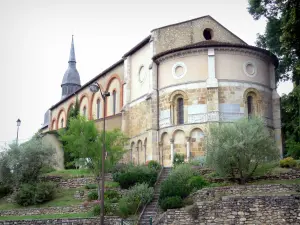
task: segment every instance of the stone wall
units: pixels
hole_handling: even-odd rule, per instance
[[[55,219],[35,220],[16,220],[4,221],[0,221],[0,225],[17,225],[15,224],[22,225],[39,225],[43,224],[62,225],[88,225],[92,224],[95,225],[100,225],[100,221],[99,218],[77,218],[79,219],[73,218],[75,219]],[[104,225],[120,225],[121,223],[121,219],[117,217],[105,217]]]
[[[58,186],[62,188],[75,188],[82,187],[88,184],[92,184],[96,183],[96,181],[94,177],[73,178],[65,179],[60,176],[48,176],[41,179],[45,180],[50,181],[58,183]],[[106,174],[105,177],[105,181],[112,181],[112,174]]]
[[[168,210],[157,219],[154,224],[159,225],[173,225],[177,224],[184,225],[196,225],[215,224],[270,224],[274,225],[289,224],[300,224],[300,195],[297,193],[298,185],[250,185],[248,186],[243,186],[223,187],[211,189],[203,189],[197,192],[193,197],[194,201],[194,205],[179,209],[172,209]]]
[[[55,214],[75,213],[89,212],[91,208],[91,206],[87,206],[85,207],[81,205],[76,205],[78,206],[71,206],[55,207],[35,208],[14,209],[12,210],[1,210],[0,212],[0,216],[23,216],[36,215]]]

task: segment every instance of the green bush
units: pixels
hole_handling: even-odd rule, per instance
[[[184,163],[184,155],[183,154],[175,153],[173,161],[174,166],[176,167],[176,166]]]
[[[114,211],[114,209],[111,203],[107,202],[104,202],[104,215],[113,215]],[[94,206],[92,210],[92,215],[95,216],[99,216],[101,212],[101,208],[99,204],[98,204]]]
[[[34,202],[35,190],[35,186],[30,184],[22,184],[20,187],[20,188],[15,197],[16,203],[22,206],[27,206],[32,205],[36,202]]]
[[[287,168],[292,168],[297,166],[297,164],[296,159],[295,161],[292,157],[289,157],[285,158],[281,160],[280,161],[280,167]]]
[[[205,179],[200,176],[195,176],[191,177],[188,181],[188,184],[192,190],[197,190],[201,189],[206,186],[208,185],[208,183]]]
[[[138,209],[139,209],[151,201],[153,197],[154,192],[153,188],[148,186],[148,184],[144,183],[142,184],[137,184],[129,189],[127,193],[120,199],[119,204],[119,213],[121,217],[127,217],[136,213]]]
[[[98,192],[96,191],[90,191],[88,194],[88,199],[89,201],[93,200],[97,200],[98,198]]]
[[[170,197],[178,196],[182,198],[183,199],[189,195],[193,189],[189,186],[188,181],[191,177],[195,175],[195,173],[192,169],[190,165],[184,164],[178,166],[171,172],[169,176],[161,185],[160,193],[159,198],[159,203],[162,208],[162,201],[167,198]]]
[[[157,174],[158,174],[156,170],[148,168],[147,166],[142,165],[140,166],[130,166],[123,172],[116,172],[113,176],[114,181],[118,182],[123,189],[127,189],[132,186],[133,186],[138,183],[146,183],[150,186],[154,185],[157,179]]]
[[[85,184],[85,189],[97,189],[97,184],[87,184],[86,186]]]
[[[40,170],[41,174],[44,174],[49,173],[55,171],[55,170],[52,166],[47,165],[43,166]]]
[[[120,217],[125,218],[129,216],[130,215],[134,215],[139,207],[139,200],[137,199],[129,199],[129,197],[125,196],[123,196],[120,200],[118,206],[119,206],[118,213]]]
[[[40,204],[51,200],[54,198],[55,185],[51,182],[42,182],[35,185],[29,184],[21,184],[20,188],[15,197],[16,203],[22,206],[27,206],[36,204]]]
[[[105,190],[104,197],[104,198],[109,200],[110,202],[115,203],[121,198],[121,195],[115,190],[107,190],[106,192]]]
[[[177,196],[171,196],[173,197],[168,197],[162,200],[161,204],[161,208],[165,211],[168,209],[180,208],[184,205],[183,204],[181,197]]]
[[[153,170],[159,171],[161,169],[161,165],[156,161],[154,160],[150,160],[147,164],[147,166],[151,169],[155,169]]]
[[[206,162],[206,157],[204,156],[201,156],[193,158],[190,162],[191,165],[196,166],[204,167]]]
[[[10,186],[6,185],[0,185],[0,198],[1,198],[11,193],[12,193],[12,188]]]
[[[41,204],[41,203],[49,201],[53,199],[54,197],[55,188],[55,184],[51,182],[40,182],[42,183],[38,183],[35,188],[34,203],[37,204]]]

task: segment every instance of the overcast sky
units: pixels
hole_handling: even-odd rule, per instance
[[[83,84],[120,59],[125,53],[148,35],[152,29],[162,26],[206,15],[210,15],[223,25],[250,45],[255,45],[256,34],[264,32],[265,26],[265,20],[254,21],[247,11],[247,0],[186,0],[182,1],[170,0],[154,0],[148,1],[138,0],[21,0],[0,0],[0,64],[1,84],[0,93],[2,97],[0,116],[0,145],[16,138],[16,121],[19,117],[22,122],[19,134],[20,140],[25,140],[31,137],[40,127],[43,122],[44,112],[61,99],[61,82],[67,67],[71,39],[71,35],[74,34],[77,67]],[[279,85],[278,91],[280,95],[291,91],[291,83]]]

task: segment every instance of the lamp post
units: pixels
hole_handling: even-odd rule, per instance
[[[21,120],[19,119],[15,122],[17,122],[17,134],[16,143],[18,146],[18,138],[19,128],[21,124]]]
[[[104,185],[105,175],[104,177],[105,169],[105,162],[104,164],[106,152],[105,139],[105,121],[106,103],[106,98],[110,96],[110,94],[108,91],[102,92],[102,91],[99,84],[96,82],[95,82],[89,87],[91,92],[95,93],[99,91],[100,91],[100,93],[104,103],[103,112],[103,137],[102,156],[102,162],[101,175],[102,179],[101,188],[101,199],[100,208],[101,206],[100,223],[102,225],[104,225]]]

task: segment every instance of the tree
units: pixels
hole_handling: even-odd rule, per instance
[[[273,137],[271,137],[269,132],[261,119],[255,118],[249,120],[244,118],[232,123],[225,123],[217,125],[211,125],[208,136],[206,138],[207,164],[214,169],[215,169],[218,174],[224,177],[238,179],[239,183],[243,184],[252,176],[259,164],[261,164],[265,162],[279,159],[279,150],[276,146]]]
[[[1,168],[0,177],[0,183],[6,184],[17,187],[22,183],[36,183],[41,173],[41,169],[45,166],[53,166],[53,155],[56,151],[51,147],[44,144],[41,138],[35,136],[29,141],[18,146],[16,143],[11,144],[8,149],[3,152],[0,157],[0,170]]]
[[[291,79],[299,86],[300,80],[300,29],[299,31],[300,23],[300,0],[249,0],[248,12],[257,20],[263,16],[267,19],[267,24],[265,34],[261,35],[261,34],[258,35],[257,46],[268,49],[277,55],[279,62],[279,66],[276,75],[276,81]]]
[[[61,132],[61,139],[64,143],[64,150],[73,155],[76,159],[84,158],[88,163],[89,167],[93,172],[98,179],[98,198],[100,198],[100,181],[102,162],[101,158],[102,154],[103,138],[103,132],[99,133],[95,125],[94,121],[88,121],[85,117],[79,116],[76,118],[70,118],[70,125],[68,130]],[[105,162],[105,170],[108,171],[112,167],[123,157],[124,152],[124,147],[126,143],[127,139],[123,133],[119,130],[115,130],[113,131],[106,131],[106,148],[107,156]]]
[[[256,20],[263,16],[267,19],[267,23],[265,32],[263,35],[259,34],[256,44],[260,47],[267,49],[276,54],[279,60],[279,65],[276,71],[276,81],[292,80],[296,86],[290,94],[282,96],[281,101],[282,128],[283,134],[283,138],[286,142],[286,148],[289,155],[293,155],[297,157],[300,156],[300,152],[296,152],[300,145],[300,93],[299,91],[300,77],[300,0],[249,0],[249,4],[248,11]]]

